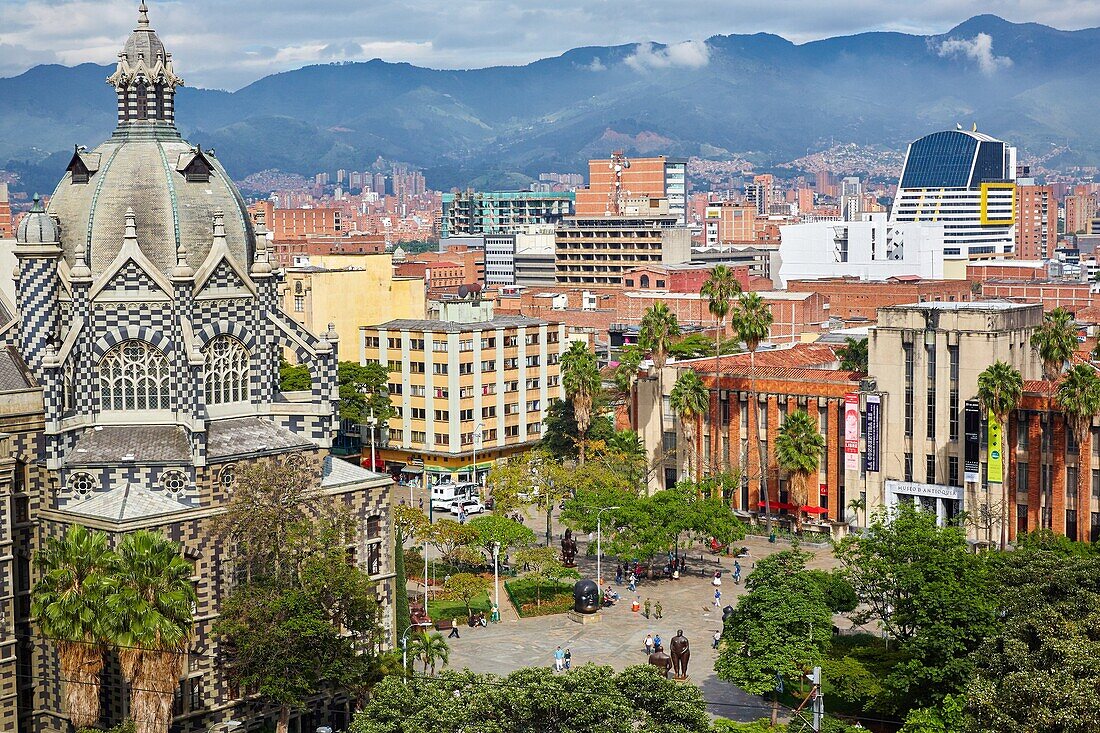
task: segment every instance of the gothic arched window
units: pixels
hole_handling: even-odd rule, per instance
[[[171,372],[168,360],[161,351],[147,342],[135,339],[125,341],[116,346],[103,357],[99,364],[101,392],[101,406],[103,410],[170,410],[170,394],[169,383]]]
[[[248,401],[249,396],[248,388],[249,376],[249,354],[242,342],[231,336],[224,335],[213,338],[203,349],[205,360],[205,386],[206,404],[211,405]]]

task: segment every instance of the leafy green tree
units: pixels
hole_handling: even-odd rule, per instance
[[[562,563],[557,549],[549,546],[535,546],[520,549],[516,554],[517,563],[530,568],[525,576],[534,582],[536,589],[536,606],[541,606],[541,590],[543,586],[553,584],[567,575],[567,570]]]
[[[395,534],[403,541],[407,540],[417,542],[423,541],[430,530],[431,522],[421,509],[405,504],[398,504],[391,509]]]
[[[651,357],[658,374],[658,393],[663,400],[664,390],[664,371],[671,346],[680,337],[681,329],[676,316],[665,303],[658,301],[643,314],[639,327],[638,345]],[[663,409],[658,411],[661,436],[665,434],[664,413]]]
[[[625,475],[631,487],[638,490],[647,473],[647,466],[648,462],[644,443],[639,435],[635,431],[627,429],[616,432],[608,443],[605,453],[606,463],[613,471],[617,470]]]
[[[826,571],[822,570],[808,570],[808,574],[818,585],[821,589],[827,605],[833,613],[847,613],[855,610],[859,602],[859,599],[852,584],[848,581],[844,573],[837,570]]]
[[[1060,307],[1044,315],[1042,325],[1036,329],[1031,338],[1031,346],[1042,362],[1044,378],[1052,384],[1056,382],[1078,347],[1077,330],[1072,314]]]
[[[545,516],[545,543],[549,546],[551,539],[551,524],[553,511],[563,499],[572,496],[576,486],[576,476],[592,473],[587,466],[585,473],[566,468],[559,459],[546,450],[534,450],[512,458],[504,464],[494,466],[487,478],[487,484],[495,501],[496,511],[507,512],[516,509],[525,510],[532,505]]]
[[[112,563],[106,609],[113,628],[112,641],[117,647],[122,674],[130,686],[130,712],[138,733],[167,733],[172,716],[172,701],[185,667],[188,649],[194,632],[193,608],[197,597],[191,578],[194,571],[193,565],[182,557],[180,545],[155,532],[139,530],[123,537],[118,546]]]
[[[111,638],[112,630],[106,624],[104,609],[114,557],[105,533],[74,524],[61,539],[49,537],[35,559],[40,575],[32,594],[31,612],[43,635],[57,647],[61,676],[68,681],[64,690],[65,703],[74,729],[89,728],[97,725],[100,715],[100,677],[104,662],[104,642]]]
[[[687,335],[669,347],[669,356],[678,360],[697,359],[716,352],[715,341],[703,333],[696,332]]]
[[[419,630],[408,639],[408,651],[410,658],[420,660],[423,665],[423,670],[425,674],[435,675],[437,665],[444,667],[449,663],[450,648],[442,634],[436,631]]]
[[[341,420],[348,420],[356,424],[362,424],[368,420],[373,409],[375,419],[380,423],[386,420],[394,414],[388,389],[389,373],[387,368],[379,364],[361,365],[355,362],[341,361],[338,365],[339,412]]]
[[[1008,509],[1009,502],[1007,489],[1010,472],[1010,458],[1013,451],[1007,448],[1008,440],[1006,429],[1008,419],[1018,406],[1023,394],[1023,381],[1020,373],[1014,366],[998,360],[979,374],[977,395],[982,406],[997,421],[1002,439],[1002,487],[1000,526],[1000,546],[1002,551],[1006,549],[1007,539]],[[1100,401],[1100,392],[1096,397]]]
[[[560,364],[562,385],[569,400],[572,404],[578,432],[577,446],[580,466],[584,466],[586,448],[593,407],[598,404],[601,391],[601,380],[596,355],[582,342],[573,342],[569,349],[562,355]]]
[[[582,440],[572,401],[552,399],[549,403],[545,417],[543,435],[539,445],[544,450],[559,460],[577,459],[579,455],[579,447]],[[603,413],[603,398],[597,396],[585,435],[588,445],[598,445],[611,439],[615,432],[611,419]]]
[[[710,405],[709,392],[695,371],[689,368],[680,374],[674,385],[669,398],[670,407],[677,416],[689,445],[688,456],[688,474],[695,480],[699,471],[696,444],[697,427],[702,415],[708,411]]]
[[[619,360],[614,372],[614,378],[615,389],[628,406],[628,410],[632,410],[632,402],[633,388],[636,383],[641,363],[644,358],[644,351],[636,343],[623,347],[619,354]]]
[[[396,628],[399,634],[411,626],[411,612],[407,588],[408,580],[405,568],[404,557],[405,553],[403,539],[398,531],[394,549],[394,573],[395,603],[394,615]]]
[[[436,548],[442,558],[446,560],[453,559],[457,550],[474,545],[478,541],[479,535],[477,530],[470,526],[448,518],[441,518],[431,525],[425,538],[428,543]]]
[[[1068,371],[1056,389],[1055,399],[1064,414],[1078,446],[1078,484],[1076,488],[1078,497],[1090,497],[1092,471],[1091,462],[1091,428],[1094,417],[1100,413],[1100,379],[1091,365],[1079,364]],[[1091,528],[1091,512],[1078,510],[1077,538],[1087,542]]]
[[[825,440],[819,431],[815,420],[804,410],[797,410],[785,419],[777,437],[775,448],[777,461],[780,467],[788,472],[791,478],[790,489],[790,501],[798,507],[795,516],[796,531],[801,531],[802,515],[802,507],[807,499],[807,484],[811,476],[817,477],[820,467],[820,463],[825,447]]]
[[[775,725],[778,718],[778,687],[780,680],[796,679],[807,669],[820,663],[831,637],[832,618],[820,587],[805,572],[805,554],[797,551],[783,551],[761,561],[745,583],[749,592],[741,598],[726,624],[715,668],[719,678],[729,681],[752,695],[772,695],[771,723]]]
[[[309,391],[312,386],[312,376],[307,366],[303,364],[292,364],[281,358],[279,370],[279,388],[280,392]]]
[[[486,554],[487,558],[491,561],[493,548],[495,544],[499,543],[501,556],[505,557],[514,549],[533,545],[537,540],[535,533],[525,525],[510,518],[499,514],[483,514],[469,521],[467,525],[477,532],[477,544]]]
[[[908,713],[900,733],[960,733],[974,730],[972,720],[965,710],[965,698],[961,695],[947,695],[939,706],[914,709]]]
[[[472,614],[471,601],[489,589],[490,584],[487,579],[479,575],[463,572],[465,573],[456,573],[446,578],[444,585],[444,591],[448,598],[460,601],[466,608],[467,618]]]
[[[963,530],[956,526],[937,527],[935,515],[902,503],[893,514],[881,511],[873,515],[865,534],[846,537],[837,544],[835,552],[860,601],[860,607],[849,616],[858,624],[877,622],[904,656],[883,681],[884,692],[875,705],[886,712],[903,714],[911,708],[933,706],[946,695],[960,691],[973,670],[970,654],[994,628],[994,606],[988,590],[988,576],[983,559],[970,553]]]
[[[773,319],[770,306],[756,293],[742,293],[738,299],[738,307],[731,319],[733,327],[738,337],[745,345],[750,354],[750,391],[748,403],[750,407],[750,430],[755,429],[753,417],[757,403],[756,386],[755,354],[760,344],[768,338]],[[748,450],[757,452],[755,465],[760,466],[764,465],[760,451],[759,441],[749,440]],[[749,497],[758,496],[757,489],[760,485],[760,476],[749,476],[749,482],[754,488]],[[769,533],[772,525],[772,517],[769,507],[766,520]]]
[[[844,345],[837,350],[837,354],[840,358],[840,369],[847,371],[867,373],[869,357],[868,348],[868,338],[857,339],[852,337],[846,337]]]

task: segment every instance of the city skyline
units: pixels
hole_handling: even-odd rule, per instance
[[[1012,22],[1035,22],[1066,30],[1100,26],[1100,7],[1084,3],[1022,2],[1009,9],[989,2],[931,3],[899,13],[894,4],[847,0],[840,8],[790,0],[760,9],[699,5],[680,8],[636,4],[546,3],[518,3],[495,0],[452,8],[403,4],[375,4],[368,8],[339,0],[324,0],[306,7],[283,2],[264,3],[263,23],[256,21],[259,5],[253,2],[225,4],[202,0],[185,4],[167,0],[151,3],[150,10],[162,26],[174,29],[164,37],[189,71],[190,85],[234,90],[266,75],[318,63],[380,59],[442,69],[464,69],[525,64],[585,46],[639,45],[626,61],[638,72],[670,66],[703,67],[709,58],[705,40],[713,35],[771,33],[797,43],[875,31],[941,36],[971,16],[994,13]],[[0,76],[14,76],[38,64],[113,63],[116,50],[111,40],[131,29],[134,3],[129,0],[102,1],[4,0],[0,10]],[[961,39],[949,51],[995,70],[1004,61],[978,39]]]

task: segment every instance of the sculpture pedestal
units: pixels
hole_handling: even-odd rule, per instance
[[[569,619],[579,624],[586,625],[597,623],[601,621],[602,614],[598,612],[589,614],[585,614],[579,613],[574,610],[569,610],[566,614]]]

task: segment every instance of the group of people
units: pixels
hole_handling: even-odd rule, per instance
[[[663,650],[663,640],[659,633],[647,633],[647,634],[643,642],[645,652],[647,656],[653,652]]]
[[[663,616],[663,607],[660,600],[656,601],[655,605],[651,603],[650,599],[646,598],[644,602],[643,609],[644,615],[647,619],[651,618],[651,610],[652,612],[652,618],[660,620]]]
[[[558,646],[554,653],[554,671],[563,671],[571,669],[571,652],[568,647],[563,650],[561,646]]]

